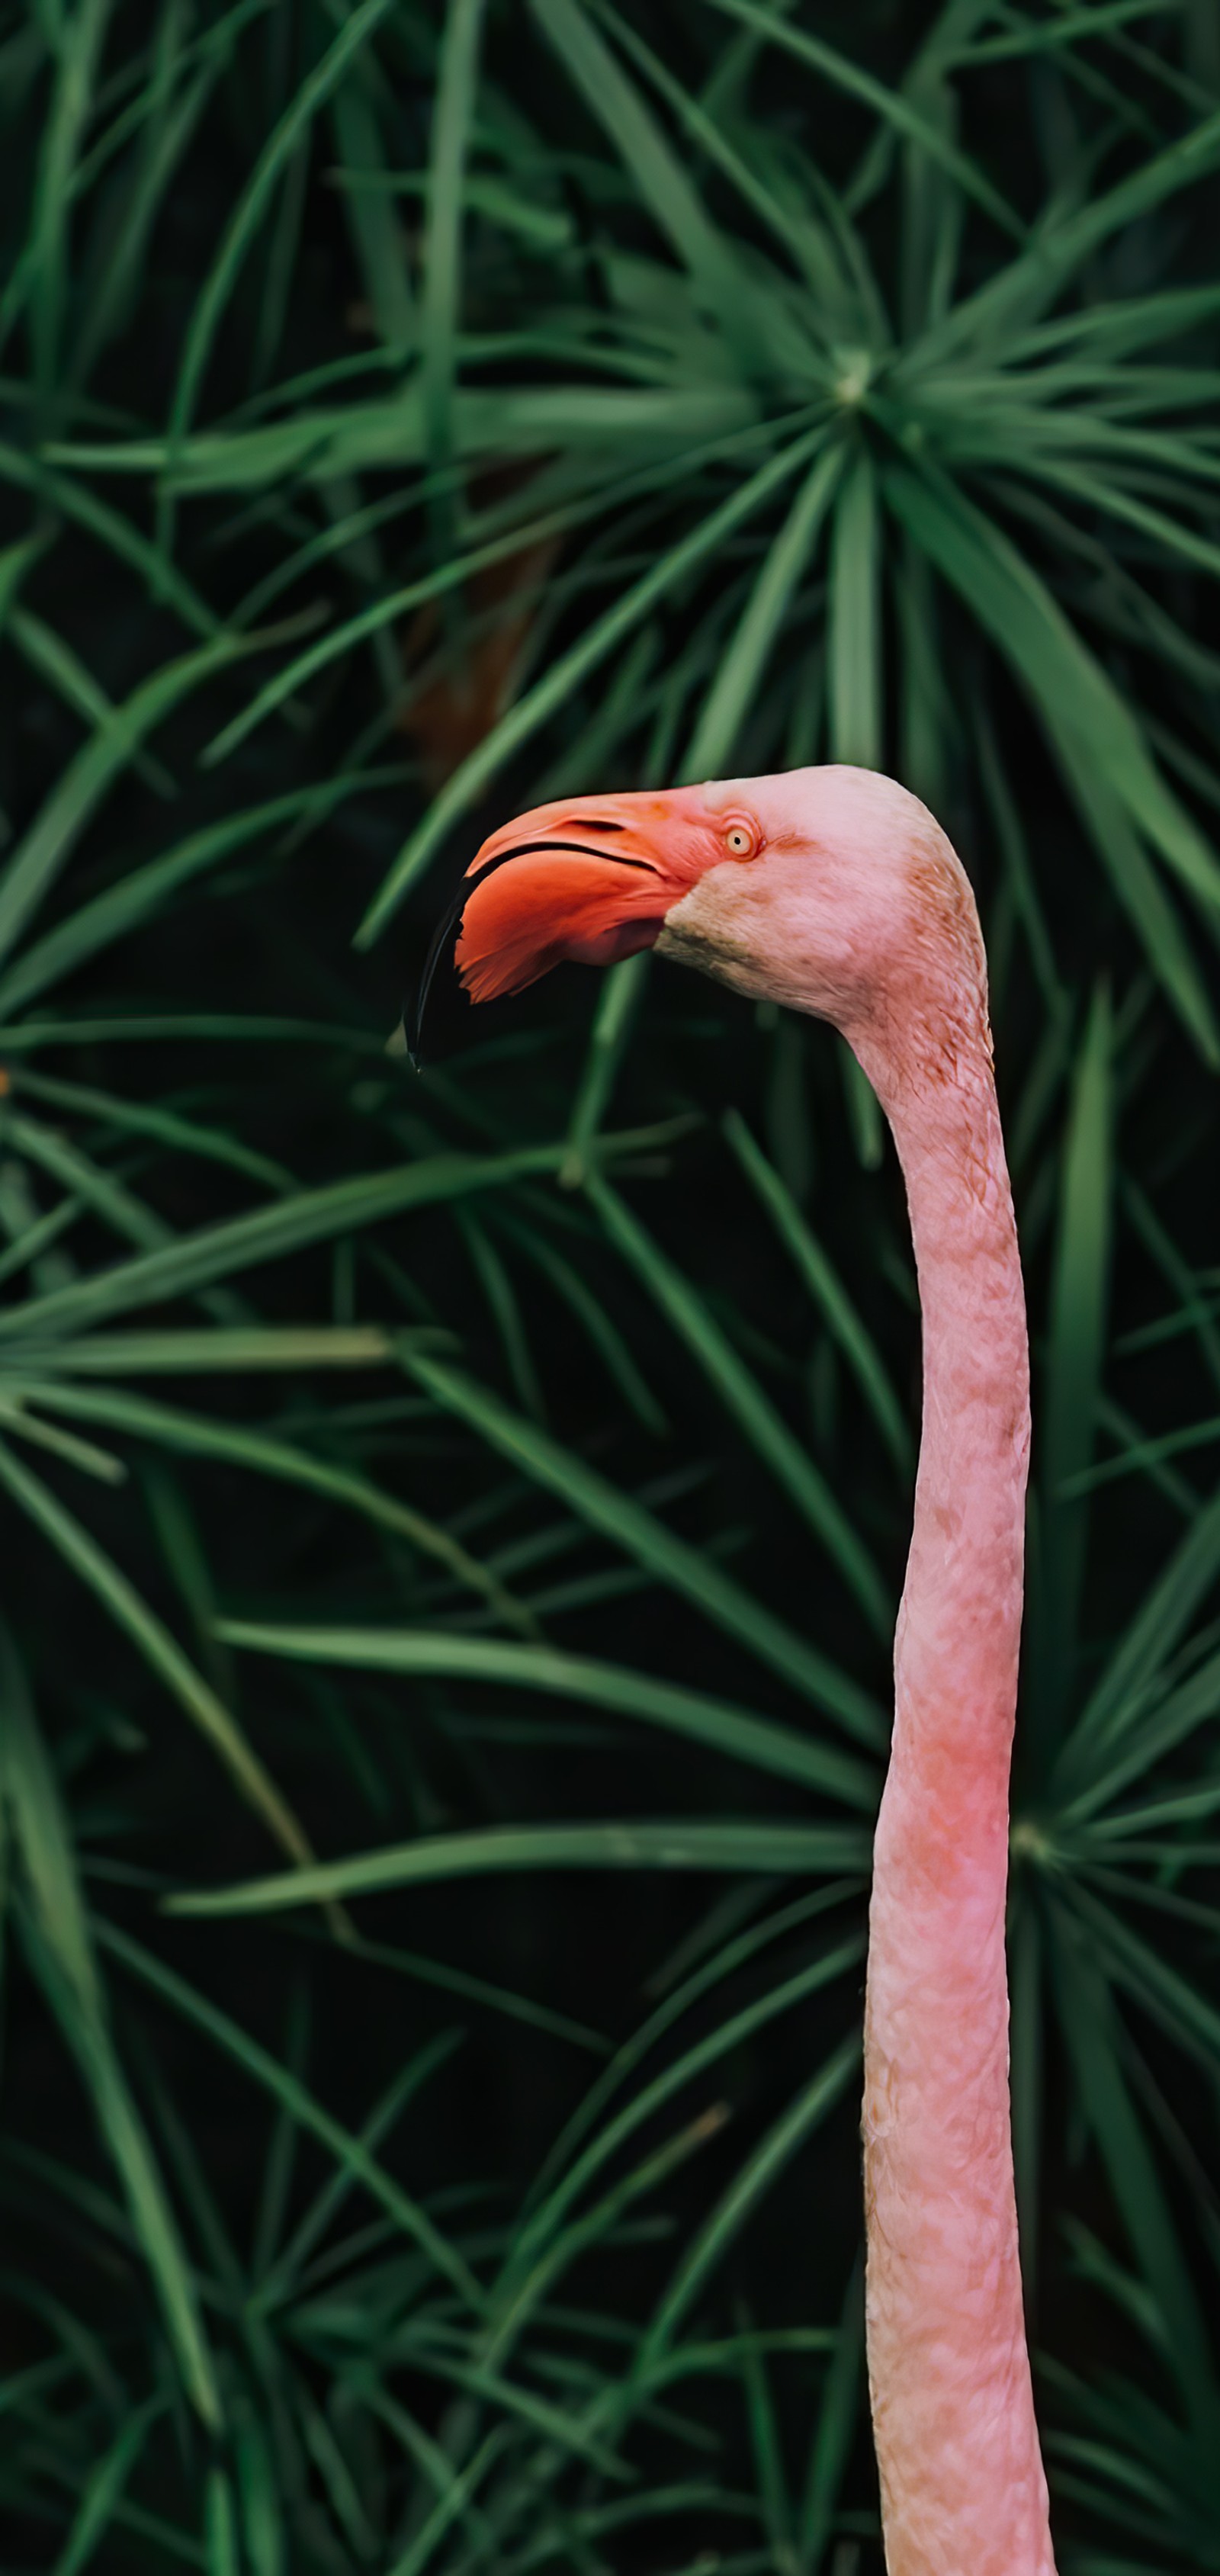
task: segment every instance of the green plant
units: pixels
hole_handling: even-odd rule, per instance
[[[6,1493],[3,1784],[9,2025],[1,2180],[13,2225],[0,2487],[21,2567],[185,2563],[236,2572],[725,2563],[842,2576],[879,2564],[862,2424],[853,2100],[864,1899],[916,1424],[917,1346],[904,1218],[873,1097],[824,1034],[630,965],[565,984],[477,1023],[421,1082],[383,1052],[441,849],[548,793],[839,757],[892,767],[942,813],[978,883],[1036,1340],[1039,1441],[1013,1873],[1014,2056],[1020,2191],[1065,2565],[1082,2576],[1213,2568],[1219,2377],[1204,2282],[1215,2259],[1217,1504],[1200,1473],[1219,1434],[1215,1145],[1217,374],[1213,261],[1220,67],[1209,6],[804,10],[719,0],[659,13],[580,1],[76,4],[6,14],[2,752],[0,1481]]]

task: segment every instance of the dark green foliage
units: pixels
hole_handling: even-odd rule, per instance
[[[466,1018],[422,1079],[384,1048],[453,866],[490,822],[548,794],[845,757],[893,769],[940,811],[977,883],[1034,1324],[1037,1446],[1011,1913],[1016,2141],[1033,2336],[1067,2576],[1220,2570],[1218,2087],[1220,1245],[1216,1241],[1220,450],[1220,47],[1214,3],[750,0],[32,0],[3,12],[0,858],[0,1469],[5,2288],[0,2423],[5,2568],[281,2576],[686,2567],[866,2576],[880,2567],[863,2400],[855,2095],[868,1859],[917,1426],[917,1320],[901,1193],[872,1094],[830,1036],[638,960]]]

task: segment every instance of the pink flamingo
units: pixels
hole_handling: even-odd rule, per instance
[[[483,843],[438,940],[436,955],[460,920],[455,962],[472,1000],[518,991],[563,957],[605,963],[650,945],[741,990],[832,1021],[854,1050],[890,1121],[906,1182],[923,1314],[923,1425],[910,1556],[896,1634],[894,1743],[876,1833],[865,2029],[864,2128],[869,2376],[889,2576],[1055,2576],[1024,2328],[1010,2131],[1005,1923],[1009,1778],[1023,1584],[1023,1514],[1029,1434],[1027,1333],[1016,1232],[993,1076],[983,944],[969,882],[944,833],[915,797],[879,775],[839,766],[673,791],[563,800],[527,812]]]

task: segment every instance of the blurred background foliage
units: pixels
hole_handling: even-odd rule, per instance
[[[423,1077],[385,1047],[452,872],[492,822],[544,796],[838,758],[888,767],[936,806],[975,879],[991,955],[998,1063],[1031,1297],[1038,1435],[1011,1888],[1016,2139],[1032,2334],[1063,2567],[1073,2576],[1220,2569],[1219,1885],[1220,1301],[1217,1130],[1220,17],[1203,0],[251,0],[27,0],[1,17],[0,1279],[3,2053],[0,2495],[10,2570],[200,2568],[209,2576],[684,2568],[875,2576],[881,2565],[862,2385],[856,2096],[866,1883],[917,1429],[919,1332],[900,1184],[873,1098],[832,1036],[642,960],[449,1023]]]

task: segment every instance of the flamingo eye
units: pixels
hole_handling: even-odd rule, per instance
[[[725,848],[730,855],[737,858],[744,858],[752,855],[755,847],[755,836],[749,827],[742,823],[735,823],[728,827],[724,835]]]

